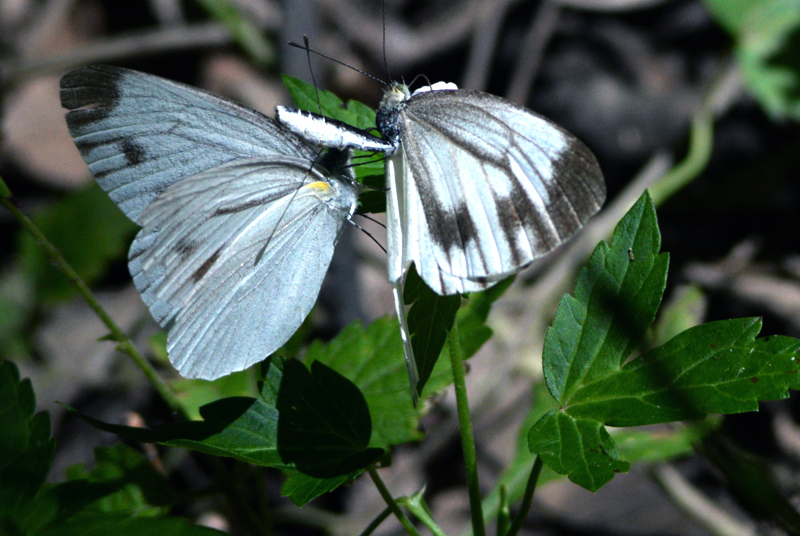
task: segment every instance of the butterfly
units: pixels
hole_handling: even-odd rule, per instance
[[[605,198],[605,183],[596,158],[583,143],[553,122],[521,106],[487,93],[459,89],[453,84],[439,83],[410,92],[406,85],[394,84],[386,91],[375,120],[381,138],[311,113],[278,106],[275,118],[300,136],[312,136],[317,144],[328,147],[374,151],[386,154],[388,279],[392,285],[408,361],[414,358],[405,322],[401,284],[412,262],[424,282],[440,296],[481,291],[516,273],[572,236],[601,206]],[[409,375],[414,391],[415,384],[409,364]]]
[[[359,189],[349,165],[349,151],[329,150],[320,155],[318,150],[268,117],[219,96],[155,76],[117,67],[93,66],[69,72],[61,79],[60,94],[71,136],[97,182],[128,217],[142,227],[129,250],[129,267],[135,286],[156,321],[168,330],[167,351],[172,365],[185,377],[211,380],[248,367],[268,357],[291,337],[312,309],[331,260],[343,222],[354,214]]]

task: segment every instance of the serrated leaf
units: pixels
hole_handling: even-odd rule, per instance
[[[555,399],[562,405],[566,405],[571,395],[577,388],[617,369],[642,339],[654,318],[665,288],[668,259],[667,254],[659,254],[660,238],[656,222],[655,209],[646,192],[617,226],[610,245],[602,242],[596,247],[585,267],[580,271],[573,296],[565,295],[560,302],[553,324],[547,331],[544,346],[543,368],[548,388]],[[629,250],[634,254],[632,262]]]
[[[632,360],[628,361],[652,321],[664,290],[666,271],[666,256],[658,253],[660,242],[654,207],[645,193],[617,226],[610,245],[600,243],[579,275],[574,297],[565,295],[545,340],[544,369],[548,387],[559,406],[536,422],[528,436],[529,447],[550,467],[593,492],[613,478],[614,473],[627,470],[628,463],[621,460],[615,443],[604,426],[631,426],[703,418],[709,413],[733,413],[758,409],[758,401],[787,397],[789,389],[799,388],[797,357],[800,341],[787,337],[756,338],[761,326],[759,319],[742,319],[714,322],[691,328]]]
[[[129,238],[138,227],[126,217],[94,181],[87,187],[69,194],[55,203],[34,215],[33,221],[42,232],[61,252],[72,267],[86,283],[91,284],[104,274],[112,261],[123,257],[129,246]],[[34,276],[39,295],[48,300],[62,300],[71,297],[76,290],[61,272],[53,267],[43,250],[27,232],[20,235],[20,256],[24,270]]]

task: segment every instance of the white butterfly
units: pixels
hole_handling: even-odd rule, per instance
[[[268,357],[291,337],[314,305],[343,222],[353,214],[359,189],[347,164],[350,152],[331,150],[320,157],[314,148],[267,117],[221,97],[151,75],[114,67],[96,66],[69,72],[61,80],[61,98],[71,135],[98,183],[133,221],[142,226],[129,252],[129,267],[136,287],[158,323],[168,329],[167,349],[172,364],[184,377],[212,379],[243,369]]]
[[[454,84],[437,83],[410,94],[406,85],[394,85],[386,92],[375,121],[383,140],[364,133],[342,135],[343,126],[312,114],[279,107],[276,119],[301,136],[313,131],[316,143],[329,147],[377,151],[390,155],[386,163],[388,272],[402,328],[404,317],[401,283],[412,262],[427,285],[441,296],[482,290],[519,271],[570,237],[599,209],[605,198],[605,184],[595,157],[583,143],[557,125],[523,107],[486,93],[457,89]],[[407,343],[406,360],[413,359],[407,333],[402,334]]]

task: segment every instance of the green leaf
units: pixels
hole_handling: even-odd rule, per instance
[[[419,374],[418,390],[422,390],[427,382],[440,355],[447,339],[447,335],[452,327],[461,303],[461,296],[457,294],[452,296],[441,296],[432,291],[419,276],[412,264],[405,281],[403,300],[406,305],[411,305],[407,317],[412,346]]]
[[[383,455],[383,448],[368,448],[372,426],[368,408],[363,395],[353,383],[319,361],[312,362],[310,372],[299,360],[291,359],[283,361],[272,359],[270,368],[283,366],[277,391],[273,393],[280,416],[278,422],[277,441],[280,455],[285,463],[293,463],[299,472],[319,478],[332,478],[365,468]],[[274,382],[266,382],[271,390],[276,387]]]
[[[733,34],[736,41],[736,52],[745,83],[764,109],[775,118],[789,118],[800,121],[800,3],[793,0],[705,0],[709,10],[726,29]]]
[[[660,247],[660,235],[657,228],[655,210],[646,192],[618,225],[613,235],[611,245],[602,242],[597,246],[584,269],[580,271],[573,296],[565,295],[561,300],[554,320],[545,337],[543,366],[547,386],[554,397],[563,407],[577,388],[617,369],[643,338],[654,318],[665,288],[668,259],[667,254],[658,254]],[[634,254],[632,262],[629,250]]]
[[[93,180],[90,186],[67,195],[56,203],[37,213],[32,219],[42,232],[62,253],[69,263],[87,284],[91,284],[103,275],[112,261],[124,257],[129,245],[129,239],[137,227],[114,204]],[[22,233],[20,240],[20,254],[25,272],[34,275],[39,294],[46,300],[64,300],[74,295],[74,288],[63,274],[52,266],[43,250],[28,233]]]
[[[287,471],[287,479],[281,488],[281,496],[288,498],[298,506],[302,506],[306,504],[317,497],[334,490],[340,486],[352,480],[363,471],[357,471],[350,474],[331,478],[317,478],[298,472]]]
[[[0,446],[0,514],[14,512],[19,506],[33,497],[44,483],[52,463],[56,443],[50,436],[50,421],[48,412],[35,413],[35,399],[30,380],[20,380],[18,370],[14,364],[4,360],[0,365]]]
[[[229,457],[253,464],[303,472],[325,478],[349,473],[367,466],[380,456],[383,450],[367,448],[370,436],[370,419],[363,397],[350,382],[321,363],[315,363],[310,373],[298,360],[273,357],[265,363],[266,372],[261,399],[234,397],[219,400],[199,408],[204,421],[191,421],[146,429],[115,425],[102,422],[77,412],[78,416],[98,428],[134,440],[187,448],[214,455]]]
[[[70,484],[89,484],[101,489],[105,488],[111,490],[96,500],[87,502],[87,509],[97,513],[126,514],[133,516],[149,516],[165,513],[164,506],[177,502],[181,497],[168,481],[143,454],[121,443],[110,448],[95,448],[95,466],[90,472],[82,465],[71,466],[66,473]],[[77,494],[70,493],[70,497],[74,498]]]
[[[660,238],[651,201],[646,193],[619,223],[609,245],[600,243],[579,275],[574,297],[564,296],[546,338],[543,358],[546,383],[559,408],[545,414],[530,430],[528,437],[530,451],[539,454],[547,465],[585,488],[595,492],[629,464],[621,460],[617,445],[604,426],[632,426],[704,418],[709,413],[732,413],[757,410],[759,401],[788,397],[788,390],[800,387],[797,360],[800,340],[780,336],[755,339],[762,325],[758,319],[742,319],[714,322],[687,329],[665,343],[629,361],[653,319],[665,286],[667,255],[658,253]]]

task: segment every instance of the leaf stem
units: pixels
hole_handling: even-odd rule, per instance
[[[179,414],[185,419],[189,418],[179,400],[146,359],[141,356],[130,339],[116,324],[102,307],[86,284],[68,263],[61,253],[42,233],[35,224],[17,205],[13,198],[9,195],[2,195],[0,199],[0,204],[8,210],[34,238],[39,245],[43,248],[53,264],[62,272],[83,297],[111,333],[111,337],[117,344],[117,348],[131,357],[143,372],[153,386],[170,408]]]
[[[457,323],[454,323],[448,334],[448,341],[457,407],[462,446],[467,479],[467,483],[473,529],[473,535],[478,536],[486,536],[483,515],[477,467],[477,459],[472,425],[470,417],[463,363],[463,354],[460,343]]]
[[[367,470],[370,476],[384,500],[402,525],[406,529],[407,533],[413,536],[420,536],[418,531],[403,512],[388,490],[378,474],[374,464],[368,467]]]
[[[543,467],[543,463],[540,456],[536,456],[531,470],[523,497],[520,504],[520,508],[513,521],[505,536],[516,536],[521,528],[529,512],[539,476]]]

